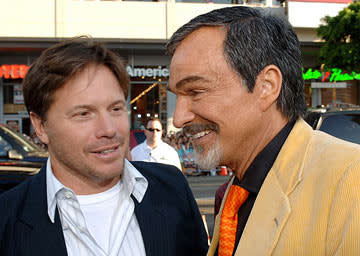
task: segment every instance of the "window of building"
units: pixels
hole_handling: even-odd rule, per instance
[[[24,104],[24,100],[21,88],[21,82],[15,81],[11,81],[13,82],[4,82],[3,85],[3,90],[4,110],[4,114],[19,114],[17,113],[22,112],[26,111],[25,105]]]

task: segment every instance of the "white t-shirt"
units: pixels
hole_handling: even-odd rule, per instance
[[[167,164],[176,166],[180,171],[181,169],[181,165],[179,157],[175,149],[166,143],[162,141],[161,140],[157,147],[153,149],[148,146],[145,139],[145,141],[144,142],[138,145],[131,150],[131,154],[133,162],[134,161],[142,161],[155,162]]]

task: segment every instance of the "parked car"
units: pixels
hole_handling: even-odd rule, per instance
[[[22,182],[28,178],[38,173],[43,164],[44,163],[38,162],[33,162],[18,160],[12,160],[4,158],[0,158],[0,193],[1,193],[14,187]]]
[[[47,159],[48,155],[47,151],[33,143],[28,139],[10,128],[0,124],[0,193],[5,191],[17,185],[38,172]]]
[[[33,162],[39,162],[44,163],[48,156],[48,152],[37,145],[25,137],[21,135],[12,129],[4,125],[0,124],[0,158],[14,159]]]
[[[360,106],[349,105],[351,106],[346,106],[326,107],[315,109],[310,110],[306,116],[305,119],[313,129],[323,131],[332,135],[338,138],[348,141],[360,144]]]

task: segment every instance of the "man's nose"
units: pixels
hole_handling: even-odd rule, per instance
[[[178,96],[177,99],[174,115],[173,119],[173,123],[175,127],[180,128],[184,127],[185,125],[189,123],[194,119],[195,115],[192,111],[191,104],[190,100],[183,96]]]
[[[106,137],[111,138],[115,136],[116,134],[116,123],[114,117],[109,113],[100,113],[97,120],[96,136],[100,138],[101,137]]]

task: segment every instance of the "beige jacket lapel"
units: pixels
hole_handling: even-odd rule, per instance
[[[221,216],[225,201],[225,199],[227,196],[229,189],[233,182],[235,177],[232,177],[232,178],[228,184],[226,191],[225,191],[223,199],[220,207],[219,212],[215,219],[214,226],[213,236],[211,242],[207,255],[207,256],[211,256],[214,255],[215,252],[218,244],[219,239],[220,223]]]
[[[291,211],[290,205],[286,195],[279,184],[277,177],[273,173],[269,173],[259,194],[244,230],[240,241],[236,251],[235,255],[269,255],[276,244],[277,240],[284,225]]]
[[[308,145],[313,130],[300,118],[296,123],[284,144],[272,168],[269,172],[258,195],[244,230],[235,254],[236,256],[241,255],[270,255],[275,247],[287,220],[291,213],[291,205],[288,197],[295,187],[301,182],[302,168]],[[218,243],[220,218],[225,199],[223,201],[220,211],[216,219],[213,238],[208,255],[210,256],[214,254]]]

